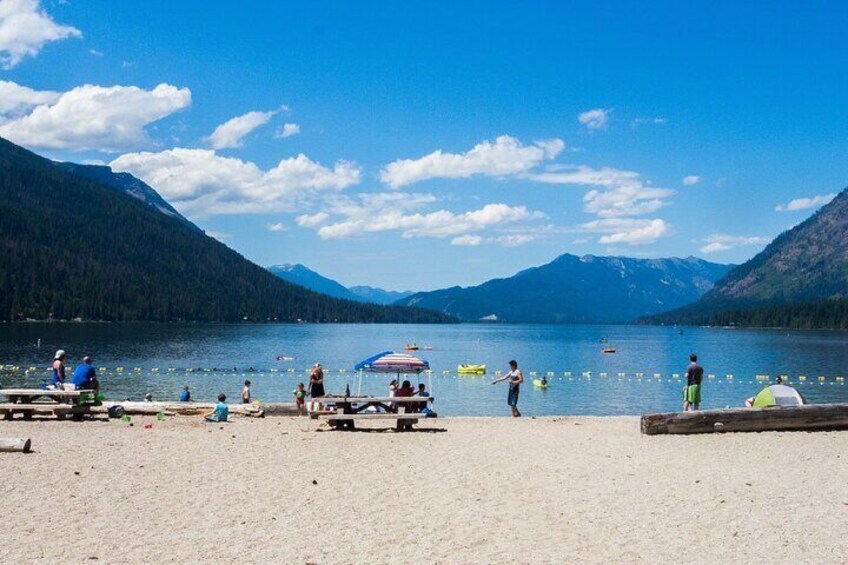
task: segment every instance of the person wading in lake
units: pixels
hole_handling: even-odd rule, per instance
[[[521,415],[517,407],[520,385],[524,380],[523,374],[518,368],[516,360],[510,360],[509,365],[511,370],[501,378],[493,380],[491,384],[496,384],[500,382],[509,380],[508,404],[511,409],[513,417],[520,417]]]
[[[703,368],[697,362],[697,354],[690,354],[690,364],[687,369],[685,374],[687,383],[684,389],[684,403],[683,407],[684,411],[698,410],[701,400],[701,388],[703,376]]]

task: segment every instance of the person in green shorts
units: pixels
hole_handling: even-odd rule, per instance
[[[697,362],[697,356],[694,352],[690,356],[690,364],[685,373],[687,384],[683,391],[684,395],[684,403],[683,407],[684,411],[698,410],[701,402],[701,390],[703,375],[703,368]]]

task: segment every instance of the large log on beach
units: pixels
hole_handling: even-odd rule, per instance
[[[643,434],[651,435],[668,434],[692,434],[722,432],[751,432],[793,430],[829,430],[848,429],[848,404],[823,404],[789,407],[745,408],[652,414],[643,415],[641,419],[641,430]]]
[[[103,406],[107,408],[116,405],[123,406],[125,414],[132,415],[155,415],[162,411],[167,415],[173,415],[196,416],[210,412],[215,408],[215,404],[211,403],[187,402],[149,402],[126,401],[122,402],[104,402]],[[228,404],[230,413],[236,415],[250,416],[255,415],[260,411],[266,415],[297,415],[297,409],[295,403],[271,403],[258,405],[250,404]]]
[[[0,438],[0,452],[21,452],[28,453],[31,449],[31,440],[27,438]]]

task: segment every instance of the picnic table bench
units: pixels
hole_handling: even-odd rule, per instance
[[[426,414],[414,410],[422,405],[426,405],[435,399],[431,396],[425,397],[421,396],[399,397],[326,396],[312,400],[325,404],[335,404],[336,411],[324,411],[310,412],[311,417],[328,421],[329,425],[335,428],[354,429],[356,420],[396,420],[396,430],[401,431],[409,430],[419,419],[426,418]]]
[[[32,419],[34,413],[51,413],[61,419],[70,413],[76,419],[82,418],[83,415],[91,412],[91,404],[83,403],[83,398],[87,398],[95,392],[88,390],[29,389],[0,389],[0,395],[7,397],[7,402],[0,404],[0,412],[6,420],[12,419],[15,414],[22,414],[25,419]]]

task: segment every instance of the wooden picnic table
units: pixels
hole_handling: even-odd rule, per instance
[[[0,410],[3,414],[4,419],[8,420],[13,418],[14,414],[19,413],[23,414],[24,419],[31,419],[35,412],[50,412],[62,419],[67,413],[71,413],[76,418],[81,418],[83,414],[89,413],[90,404],[82,404],[82,397],[94,394],[92,390],[29,389],[28,389],[0,389],[0,395],[7,397],[7,403],[0,403]]]
[[[332,426],[338,428],[355,429],[355,420],[373,420],[392,419],[396,421],[396,429],[400,431],[409,430],[419,419],[427,417],[419,411],[412,411],[418,407],[430,403],[435,399],[431,396],[390,397],[336,396],[325,396],[312,400],[325,404],[335,404],[336,412],[319,412],[313,416],[326,421]]]

